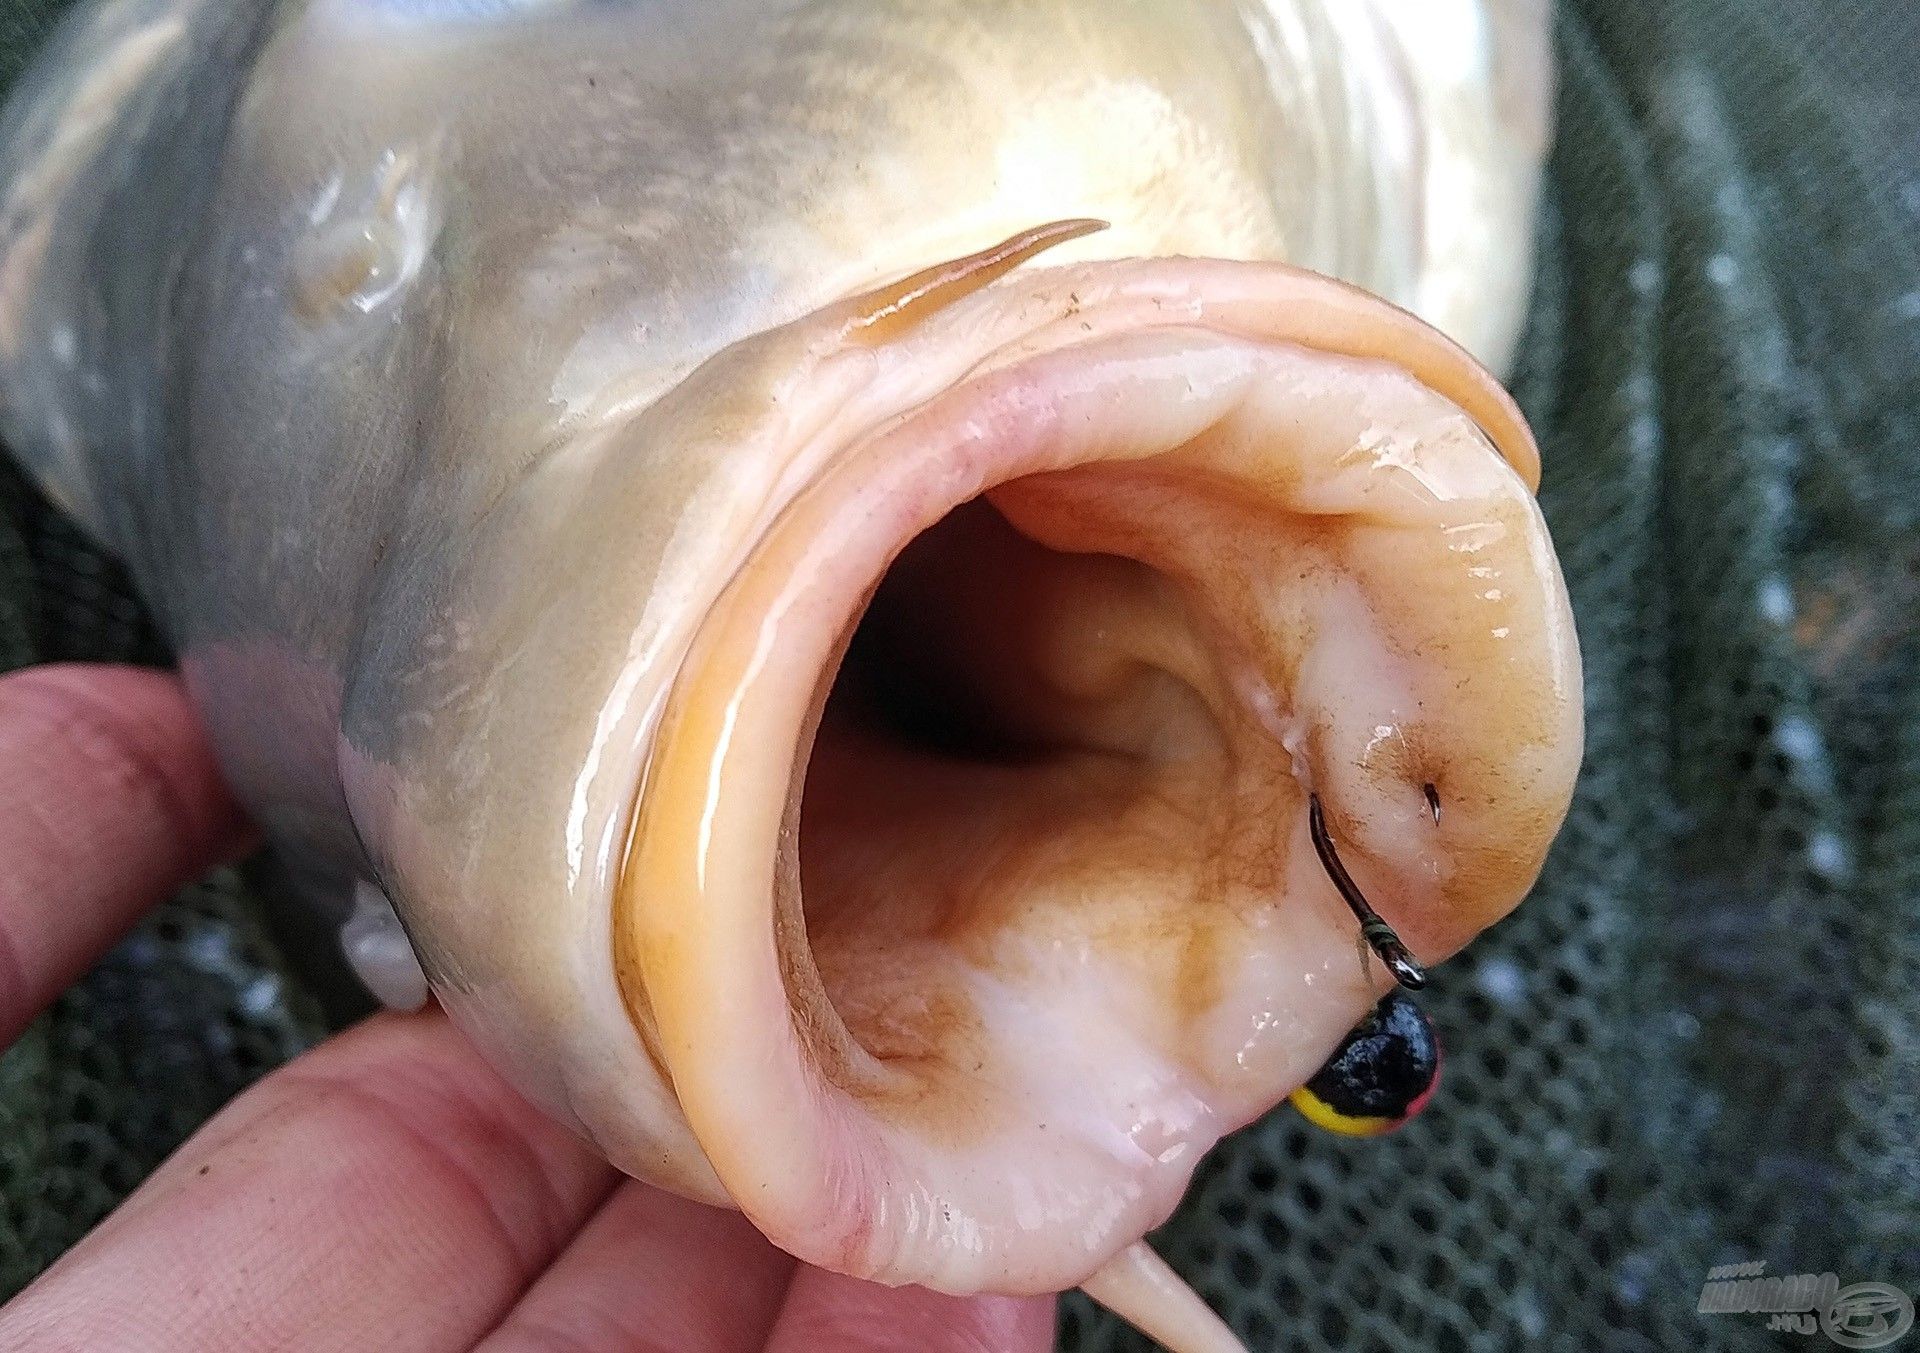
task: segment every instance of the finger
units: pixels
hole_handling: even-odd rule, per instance
[[[466,1350],[495,1325],[611,1189],[611,1168],[507,1088],[439,1012],[375,1018],[267,1078],[214,1118],[114,1215],[0,1313],[0,1348],[139,1349],[159,1353],[248,1348]]]
[[[794,1261],[767,1242],[740,1214],[697,1204],[630,1181],[622,1185],[549,1271],[545,1273],[481,1349],[481,1353],[571,1353],[575,1350],[671,1349],[678,1353],[748,1353],[763,1347],[794,1270]]]
[[[179,678],[158,671],[110,666],[48,666],[0,676],[0,934],[0,1047],[8,1044],[42,1007],[83,972],[144,910],[245,845],[249,832],[221,779]]]
[[[767,1347],[767,1353],[809,1353],[828,1348],[840,1353],[1047,1353],[1053,1346],[1054,1304],[1053,1298],[951,1297],[916,1287],[889,1288],[803,1266],[797,1271]]]

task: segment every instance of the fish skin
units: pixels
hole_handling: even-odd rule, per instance
[[[521,1086],[632,1172],[712,1202],[727,1199],[615,985],[607,906],[624,861],[646,743],[693,625],[751,539],[810,472],[792,448],[855,404],[877,368],[815,317],[848,296],[1050,220],[1097,216],[1111,229],[1061,246],[1052,263],[1169,255],[1291,262],[1347,280],[1416,311],[1497,366],[1508,360],[1520,316],[1548,91],[1540,3],[1444,3],[706,3],[100,0],[71,20],[0,129],[0,423],[52,494],[126,557],[175,648],[235,788],[280,849],[383,884],[442,1000]]]
[[[537,279],[546,293],[516,306],[482,294],[457,317],[470,342],[543,333],[550,351],[488,361],[501,407],[592,406],[617,383],[631,399],[656,393],[719,348],[874,284],[1053,219],[1097,215],[1114,227],[1055,260],[1176,254],[1288,261],[1347,280],[1416,311],[1499,370],[1509,361],[1530,273],[1528,238],[1551,91],[1544,0],[1450,0],[975,3],[755,0],[643,5],[582,0],[95,0],[76,11],[11,101],[4,134],[6,271],[0,304],[12,441],[89,521],[106,509],[77,491],[95,469],[51,460],[55,409],[80,443],[155,438],[133,415],[173,397],[136,384],[170,325],[131,302],[163,293],[159,278],[234,262],[197,229],[207,218],[260,250],[245,268],[270,277],[284,249],[326,253],[312,209],[334,192],[334,227],[379,222],[382,161],[398,156],[460,203],[462,243],[419,288],[457,293],[480,277]],[[64,320],[79,342],[79,365],[122,393],[120,409],[91,408],[73,373],[32,344]],[[100,285],[119,296],[109,323],[72,307]],[[50,259],[32,246],[36,230],[58,216],[63,242]],[[285,335],[310,352],[327,346],[301,327]],[[270,315],[246,312],[258,339],[273,337]],[[319,283],[310,279],[293,304],[310,312]],[[135,534],[105,529],[122,550]]]

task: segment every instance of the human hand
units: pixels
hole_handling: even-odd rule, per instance
[[[1052,1346],[1050,1299],[950,1298],[916,1288],[890,1289],[799,1265],[766,1242],[741,1215],[692,1203],[624,1178],[500,1081],[437,1008],[414,1015],[378,1015],[268,1076],[209,1121],[97,1229],[0,1311],[0,1349],[100,1350],[352,1349],[718,1353],[762,1349],[801,1353],[1036,1353]],[[131,667],[40,667],[0,678],[0,1048],[155,902],[255,840],[225,788],[177,678]]]

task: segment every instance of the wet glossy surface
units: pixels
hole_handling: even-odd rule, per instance
[[[1252,274],[1173,265],[1016,278],[938,317],[902,376],[998,339],[984,370],[894,426],[884,419],[780,519],[704,626],[661,728],[615,936],[634,945],[624,987],[658,1022],[658,1050],[722,1178],[758,1221],[821,1263],[958,1285],[985,1266],[992,1283],[1058,1284],[1165,1215],[1203,1149],[1307,1077],[1370,1004],[1385,974],[1360,966],[1353,923],[1306,842],[1306,787],[1319,787],[1373,897],[1424,957],[1441,958],[1520,899],[1562,814],[1578,752],[1577,662],[1558,578],[1527,486],[1457,406],[1391,365],[1228,337],[1236,322],[1282,327],[1319,301],[1346,309],[1359,348],[1399,326],[1404,358],[1468,401],[1481,379],[1470,364],[1371,301],[1301,278],[1288,308]],[[930,673],[968,689],[937,704],[992,726],[986,755],[926,745],[844,707],[820,706],[851,621],[895,550],[983,487],[989,497],[917,541],[874,603],[887,669],[918,691]],[[1139,300],[1202,276],[1213,284],[1183,325],[1140,325]],[[1072,318],[1029,335],[1005,328],[1051,302]],[[926,1193],[903,1217],[888,1211],[903,1176]],[[767,1120],[797,1125],[773,1147],[751,1132]],[[1448,801],[1443,829],[1426,801],[1429,783]]]
[[[107,0],[85,11],[10,112],[0,168],[0,381],[7,434],[60,497],[125,553],[180,651],[231,778],[281,848],[391,896],[439,997],[518,1083],[633,1173],[746,1210],[797,1253],[884,1278],[1022,1291],[1074,1282],[1166,1211],[1205,1145],[1297,1084],[1370,998],[1344,912],[1304,847],[1303,786],[1318,789],[1367,889],[1423,958],[1444,955],[1519,900],[1559,819],[1578,747],[1577,666],[1554,563],[1529,495],[1538,457],[1492,381],[1404,315],[1281,268],[1199,262],[1093,264],[1134,254],[1296,261],[1409,305],[1497,363],[1513,341],[1545,105],[1544,18],[1535,4],[706,3]],[[1060,755],[1008,780],[825,728],[812,782],[800,771],[850,618],[907,538],[980,488],[1026,544],[958,552],[907,605],[1012,728]],[[964,257],[1050,221],[1111,221],[996,283]],[[889,453],[901,475],[878,517],[841,516],[888,477],[846,471],[906,419],[922,430]],[[707,666],[721,614],[780,641],[739,672]],[[811,561],[784,591],[745,602],[780,541]],[[1031,547],[1047,560],[974,616],[994,564]],[[963,875],[967,895],[929,930],[916,878]],[[740,774],[703,780],[751,715],[763,730]],[[800,1102],[788,1160],[747,1148]],[[995,862],[980,847],[997,812],[1018,848]],[[1076,1058],[1088,1068],[1084,1096],[1051,1077]],[[1447,797],[1444,828],[1428,820],[1421,783]],[[956,1089],[971,1046],[989,1083]]]

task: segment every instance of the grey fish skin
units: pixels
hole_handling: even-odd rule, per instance
[[[281,849],[387,891],[441,1000],[519,1085],[632,1172],[710,1201],[731,1201],[686,1120],[617,966],[609,923],[650,743],[693,630],[751,542],[804,478],[793,459],[742,447],[793,443],[840,416],[819,383],[868,379],[822,316],[858,293],[1052,220],[1094,216],[1112,229],[1062,245],[1048,261],[1084,267],[1133,256],[1287,261],[1349,281],[1412,309],[1497,366],[1517,334],[1547,97],[1544,6],[1531,2],[1234,3],[495,0],[96,0],[75,17],[7,112],[0,153],[0,412],[8,440],[55,495],[127,558],[175,647],[235,788]],[[846,1266],[895,1279],[1020,1290],[1025,1278],[889,1268],[861,1255]]]

